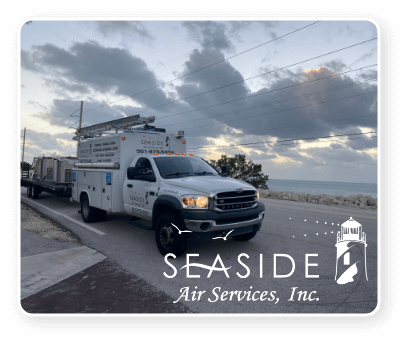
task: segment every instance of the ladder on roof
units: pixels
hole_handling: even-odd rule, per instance
[[[105,122],[81,128],[76,130],[76,135],[72,140],[78,140],[78,137],[83,138],[89,138],[94,137],[101,136],[102,132],[111,130],[115,130],[126,129],[134,126],[152,123],[156,120],[154,116],[146,117],[142,117],[138,115],[131,116],[122,118],[115,120]]]

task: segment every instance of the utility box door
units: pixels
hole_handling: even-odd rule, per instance
[[[80,170],[76,172],[76,178],[78,181],[78,192],[83,190],[88,192],[90,202],[90,206],[98,208],[101,208],[102,180],[101,182],[102,172],[92,171],[88,171]]]
[[[78,172],[74,171],[72,173],[72,199],[79,202],[81,200],[77,199],[79,198],[78,191],[77,173]]]
[[[112,192],[113,176],[113,172],[102,172],[102,181],[101,179],[102,185],[102,206],[101,208],[107,211],[112,211]]]

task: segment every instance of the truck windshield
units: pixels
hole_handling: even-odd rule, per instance
[[[211,167],[211,166],[201,159],[196,157],[185,157],[175,156],[173,157],[161,157],[153,158],[156,164],[160,173],[161,177],[165,179],[172,178],[176,178],[188,176],[199,176],[214,175],[218,175],[218,172]]]

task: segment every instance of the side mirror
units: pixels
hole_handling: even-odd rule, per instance
[[[221,175],[225,177],[228,176],[228,167],[224,165],[224,166],[221,167]]]
[[[151,172],[147,174],[138,174],[138,169],[135,167],[129,167],[127,170],[127,178],[130,180],[139,180],[151,182],[156,182],[156,178],[153,172]]]
[[[127,177],[129,180],[136,179],[137,174],[137,170],[136,167],[128,167],[127,172]]]

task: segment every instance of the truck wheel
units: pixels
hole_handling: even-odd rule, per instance
[[[156,223],[155,230],[156,243],[160,253],[164,256],[169,253],[172,253],[177,256],[180,256],[185,250],[187,242],[187,238],[183,233],[179,234],[178,230],[171,224],[173,224],[179,228],[181,228],[180,222],[175,214],[170,212],[168,212],[161,215],[158,219]]]
[[[39,191],[39,187],[35,185],[32,188],[32,199],[38,199],[39,193],[40,193]]]
[[[27,194],[28,198],[32,198],[32,186],[31,184],[27,186]]]
[[[87,195],[84,195],[81,199],[81,212],[82,218],[85,223],[90,223],[95,221],[96,219],[97,212],[97,208],[91,207],[89,204],[89,200]]]
[[[253,232],[248,233],[235,236],[233,236],[233,240],[234,239],[238,241],[248,241],[255,237],[257,233],[257,231],[253,231]]]
[[[97,213],[96,218],[97,221],[105,221],[106,219],[106,211],[101,209],[97,209]]]

